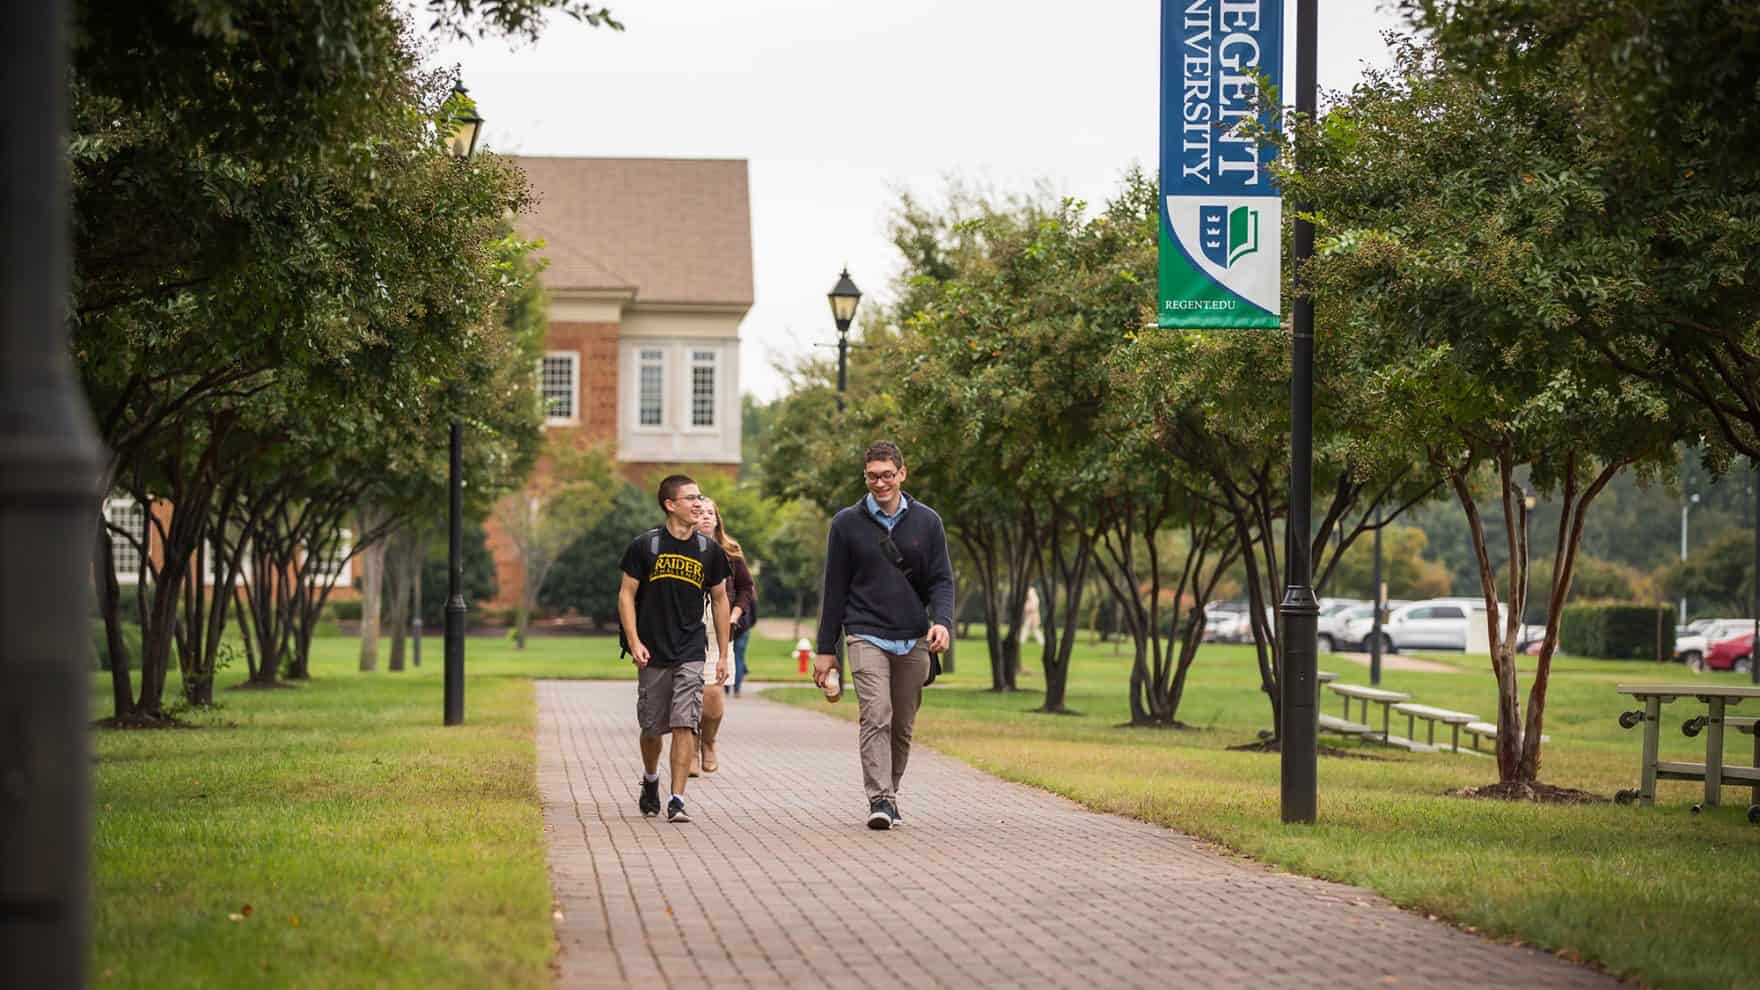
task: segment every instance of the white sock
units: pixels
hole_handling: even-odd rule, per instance
[[[658,776],[657,772],[644,772],[643,778],[644,782],[658,782]]]

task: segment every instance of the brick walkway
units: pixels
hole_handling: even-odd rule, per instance
[[[1613,985],[1613,980],[1538,952],[1494,943],[1393,908],[1366,890],[1276,873],[1217,855],[1183,834],[1119,817],[1091,813],[1062,798],[994,778],[923,748],[915,751],[899,800],[907,825],[890,833],[866,830],[853,724],[750,695],[729,704],[721,772],[691,781],[687,796],[694,822],[675,826],[638,813],[634,683],[541,682],[538,687],[541,788],[558,911],[559,983],[563,988],[791,986],[873,987],[1426,986],[1584,987]]]

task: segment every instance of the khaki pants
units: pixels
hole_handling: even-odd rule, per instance
[[[913,728],[929,667],[928,651],[920,637],[908,656],[894,656],[864,640],[851,637],[846,642],[850,669],[859,707],[860,755],[866,793],[870,801],[880,798],[894,799],[908,761]]]

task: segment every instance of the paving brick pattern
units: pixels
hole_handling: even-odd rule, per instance
[[[1228,987],[1605,987],[1614,980],[1540,952],[1491,942],[1398,909],[1359,888],[1282,874],[1217,854],[1183,833],[1087,810],[1057,796],[1002,781],[919,746],[899,795],[905,826],[887,833],[866,830],[854,724],[748,695],[729,704],[720,773],[691,780],[686,797],[694,822],[675,826],[640,815],[633,683],[540,682],[538,690],[540,777],[557,909],[560,987]]]

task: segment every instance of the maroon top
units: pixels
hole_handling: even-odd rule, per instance
[[[730,554],[726,557],[731,567],[729,605],[741,609],[741,620],[729,635],[736,637],[751,627],[754,617],[756,599],[755,594],[755,585],[744,559]]]

